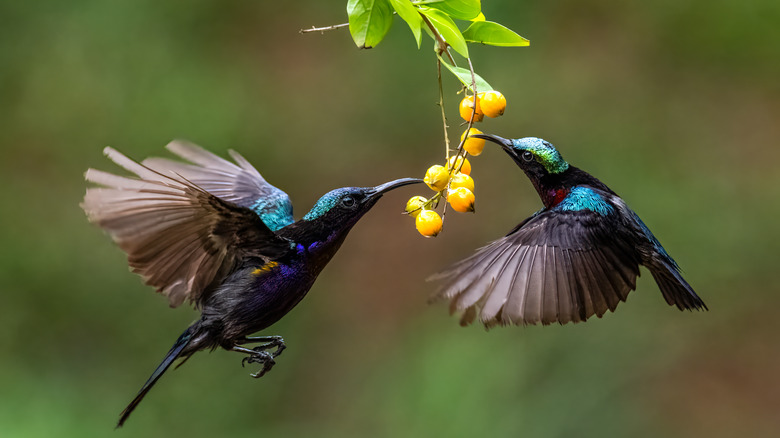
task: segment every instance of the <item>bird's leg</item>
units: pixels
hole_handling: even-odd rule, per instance
[[[246,337],[236,343],[240,344],[257,343],[263,343],[251,350],[255,351],[264,351],[275,347],[277,349],[271,354],[273,358],[278,357],[286,348],[283,338],[280,336],[263,336],[259,337]]]
[[[272,369],[276,362],[275,361],[273,355],[265,351],[245,348],[237,345],[234,345],[231,350],[249,355],[242,359],[242,367],[247,363],[258,363],[262,364],[262,368],[258,372],[250,374],[253,378],[259,378]]]

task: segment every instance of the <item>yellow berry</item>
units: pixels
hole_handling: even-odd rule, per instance
[[[465,96],[461,101],[459,107],[459,112],[461,117],[466,121],[470,121],[472,116],[472,112],[474,112],[474,122],[480,122],[483,118],[483,113],[480,107],[480,100],[478,97],[476,100],[476,107],[475,104],[475,100],[474,96]]]
[[[479,101],[480,107],[484,115],[492,118],[500,116],[504,113],[506,106],[506,99],[499,91],[489,91],[481,94]]]
[[[448,163],[448,169],[454,169],[454,171],[462,173],[468,175],[471,173],[471,165],[468,159],[461,157],[456,156],[452,156]]]
[[[468,175],[461,173],[457,173],[451,178],[450,185],[450,189],[453,190],[462,187],[466,188],[473,192],[474,190],[474,180]]]
[[[434,237],[441,231],[443,223],[441,217],[434,210],[422,210],[415,220],[416,228],[420,234],[426,237]]]
[[[474,206],[475,196],[472,191],[465,187],[460,187],[454,190],[450,190],[447,199],[453,209],[459,212],[474,212]]]
[[[425,203],[429,200],[422,196],[414,196],[407,201],[405,209],[406,213],[415,218],[418,216]]]
[[[481,131],[475,128],[470,128],[469,130],[464,132],[461,136],[461,141],[464,142],[463,147],[468,153],[472,155],[477,156],[481,154],[485,145],[485,140],[480,138],[474,138],[470,136],[483,133]]]
[[[433,190],[438,192],[446,188],[449,177],[449,173],[447,169],[443,166],[439,165],[433,165],[427,170],[424,178],[424,182]]]

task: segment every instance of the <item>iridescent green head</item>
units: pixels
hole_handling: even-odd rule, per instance
[[[402,178],[374,187],[349,187],[332,190],[320,198],[313,207],[301,220],[306,221],[312,221],[319,220],[332,221],[340,223],[354,223],[380,199],[384,193],[399,187],[422,182],[422,180],[414,178]]]
[[[552,174],[558,174],[564,172],[569,168],[569,164],[565,161],[555,147],[550,143],[542,139],[534,137],[529,137],[518,139],[507,139],[493,135],[479,134],[474,137],[483,138],[499,144],[514,160],[520,167],[539,176],[543,173]]]
[[[512,140],[513,147],[517,152],[518,157],[526,161],[530,161],[527,152],[531,153],[536,161],[543,166],[548,173],[554,174],[563,172],[568,169],[569,165],[562,157],[555,147],[550,143],[542,139],[534,137],[525,137],[527,138],[516,139]]]
[[[301,243],[324,241],[342,238],[358,221],[364,214],[368,212],[383,195],[389,191],[410,184],[422,183],[424,180],[413,178],[402,178],[374,187],[349,187],[332,190],[320,198],[309,212],[297,223],[291,226],[306,224],[304,228],[305,235],[299,236],[296,242]]]

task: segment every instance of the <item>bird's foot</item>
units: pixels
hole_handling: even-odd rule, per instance
[[[276,363],[275,359],[286,347],[282,338],[278,336],[272,336],[270,337],[248,338],[242,343],[255,342],[266,342],[250,350],[235,344],[232,350],[246,354],[248,355],[242,359],[242,368],[248,363],[252,364],[255,363],[262,364],[262,368],[258,372],[250,374],[253,378],[260,378],[273,368]],[[277,348],[272,352],[265,351],[273,348]]]
[[[254,343],[261,342],[262,344],[251,349],[258,352],[268,350],[272,348],[276,348],[276,350],[270,355],[274,358],[278,357],[286,348],[284,340],[281,336],[266,336],[262,337],[248,337],[241,343]]]
[[[263,351],[259,351],[254,354],[246,357],[242,359],[242,367],[247,363],[257,363],[262,364],[262,368],[258,372],[249,374],[255,378],[260,378],[273,368],[276,363],[273,357],[270,353]]]

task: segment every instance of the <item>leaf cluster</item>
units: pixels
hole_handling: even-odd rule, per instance
[[[451,62],[442,61],[448,70],[456,76],[467,88],[472,82],[471,71],[457,67],[448,49],[451,47],[455,52],[465,58],[469,58],[468,43],[477,43],[505,47],[520,47],[530,45],[529,41],[501,24],[486,20],[481,10],[481,0],[348,0],[347,9],[350,32],[356,45],[360,48],[373,48],[383,40],[391,28],[396,14],[408,25],[419,48],[421,44],[423,32],[427,33],[434,41],[436,51],[439,55],[446,54]],[[483,79],[478,77],[477,87],[483,91],[492,89]],[[461,31],[455,20],[464,21],[469,23],[465,30]]]

